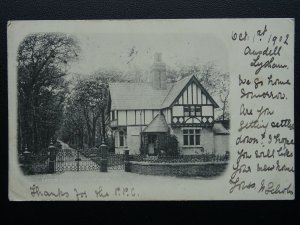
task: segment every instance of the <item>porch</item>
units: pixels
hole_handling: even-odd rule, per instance
[[[158,114],[144,130],[143,129],[142,136],[142,152],[143,154],[152,155],[157,155],[161,153],[161,149],[159,149],[160,140],[162,135],[170,133],[169,132],[169,128],[167,124],[166,120],[163,114]]]

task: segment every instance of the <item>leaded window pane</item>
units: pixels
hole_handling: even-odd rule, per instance
[[[190,107],[186,106],[184,108],[184,116],[189,116],[189,108]]]
[[[196,135],[195,137],[196,141],[196,145],[200,145],[200,135]]]
[[[188,144],[193,145],[194,145],[194,135],[190,135],[189,138],[190,143]]]
[[[200,106],[196,106],[195,112],[196,110],[196,116],[201,116],[201,113]]]
[[[188,136],[186,135],[184,135],[184,145],[188,145]]]
[[[123,148],[124,144],[124,136],[122,135],[120,135],[120,146],[122,146]]]
[[[191,106],[190,109],[190,114],[191,116],[195,116],[195,106]]]

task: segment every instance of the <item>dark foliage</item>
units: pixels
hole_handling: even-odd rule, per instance
[[[177,137],[174,135],[167,134],[163,134],[158,136],[158,145],[157,147],[160,152],[160,154],[170,156],[175,156],[179,154],[178,143]]]
[[[19,153],[23,152],[26,147],[30,152],[37,153],[48,146],[55,133],[59,129],[62,120],[63,106],[64,101],[67,90],[67,84],[63,78],[66,74],[67,65],[72,61],[76,59],[80,50],[75,40],[65,34],[55,33],[38,33],[27,36],[21,43],[18,50],[18,141],[18,149]]]

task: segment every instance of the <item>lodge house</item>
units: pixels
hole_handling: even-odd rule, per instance
[[[152,83],[110,83],[111,108],[110,117],[111,125],[115,142],[115,153],[121,153],[125,150],[129,150],[129,154],[140,154],[141,146],[144,145],[148,155],[155,155],[160,151],[157,148],[157,137],[163,133],[169,133],[175,135],[179,143],[180,154],[189,154],[187,155],[209,153],[224,154],[228,149],[229,131],[220,123],[215,121],[214,116],[214,112],[218,105],[196,78],[195,76],[189,76],[174,83],[167,83],[166,74],[166,65],[162,60],[160,53],[156,53],[154,57],[154,62],[151,68]]]

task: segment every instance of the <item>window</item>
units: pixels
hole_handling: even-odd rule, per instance
[[[187,129],[183,129],[183,145],[186,146],[199,146],[200,144],[200,129],[198,128],[191,128]]]
[[[189,106],[185,106],[184,109],[184,116],[189,116]]]
[[[201,107],[199,106],[184,106],[184,116],[201,116]]]
[[[121,147],[125,147],[126,145],[126,134],[127,136],[126,131],[122,130],[120,130],[119,133],[119,146]]]
[[[195,108],[196,116],[201,116],[201,110],[200,106],[196,106]]]
[[[190,116],[195,116],[195,106],[190,106]]]

